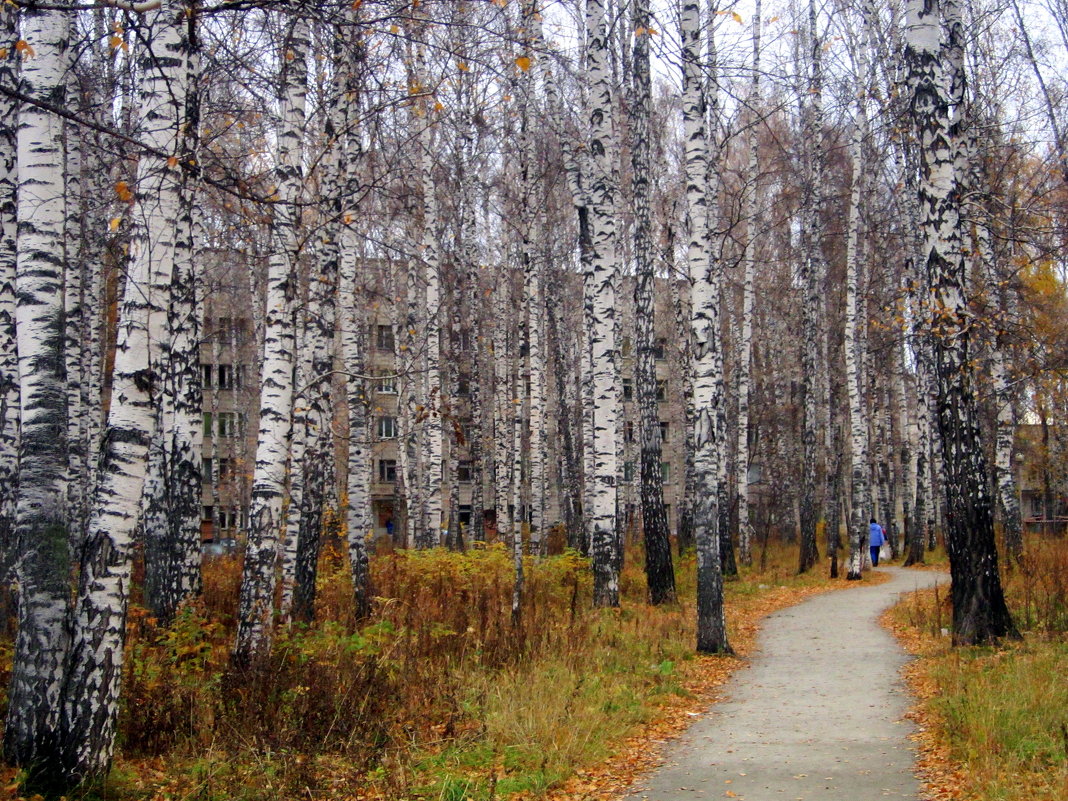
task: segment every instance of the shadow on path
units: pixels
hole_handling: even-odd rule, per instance
[[[628,800],[666,801],[733,798],[751,801],[863,801],[886,798],[918,799],[919,783],[913,774],[914,754],[908,738],[913,725],[902,718],[911,702],[898,673],[908,657],[877,619],[903,593],[949,581],[944,574],[887,567],[878,570],[893,575],[890,582],[820,595],[768,617],[758,638],[758,652],[750,667],[736,674],[727,687],[727,700],[714,706],[667,749],[664,765],[634,788]]]

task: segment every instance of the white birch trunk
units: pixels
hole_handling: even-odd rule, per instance
[[[818,497],[817,485],[821,462],[818,446],[818,424],[826,416],[819,407],[822,362],[820,358],[820,293],[824,286],[826,269],[823,258],[822,203],[822,188],[825,180],[822,144],[823,115],[822,104],[822,41],[818,34],[816,4],[809,0],[806,46],[806,56],[803,61],[808,74],[800,105],[803,193],[801,216],[802,273],[801,277],[803,326],[801,351],[802,361],[802,483],[800,503],[800,536],[799,573],[814,567],[819,558],[817,539],[817,522],[825,516]]]
[[[895,493],[901,508],[899,518],[902,522],[902,534],[895,557],[907,550],[912,519],[912,511],[915,500],[915,464],[913,459],[914,441],[914,427],[909,409],[905,376],[904,345],[903,341],[895,344],[893,357],[893,371],[892,380],[894,411],[899,436],[897,486]]]
[[[17,151],[18,105],[14,99],[4,95],[0,100],[0,585],[7,585],[14,560],[16,512],[18,493],[19,403],[19,371],[16,334],[17,196]],[[0,6],[0,40],[17,41],[17,9],[10,5]],[[17,85],[16,50],[12,47],[6,58],[0,61],[0,81],[9,86]]]
[[[701,57],[700,14],[697,0],[684,0],[680,21],[683,64],[683,109],[687,207],[689,223],[687,258],[692,297],[694,415],[693,419],[695,490],[693,519],[698,565],[697,651],[707,653],[729,652],[723,604],[723,587],[719,530],[719,484],[721,451],[717,444],[718,421],[723,401],[719,354],[719,300],[715,291],[719,283],[720,261],[709,257],[707,171],[708,156],[704,83],[700,70]]]
[[[858,108],[853,131],[850,151],[852,174],[846,248],[846,295],[844,347],[847,392],[850,424],[851,484],[851,512],[849,522],[849,540],[850,550],[847,580],[857,580],[861,578],[867,544],[869,500],[867,424],[862,389],[861,363],[857,330],[865,321],[857,314],[860,261],[858,253],[863,170],[862,151],[864,131],[863,110]]]
[[[67,470],[65,387],[63,376],[64,185],[61,120],[28,101],[20,103],[17,137],[18,178],[16,292],[15,316],[21,416],[16,517],[16,579],[19,587],[18,630],[14,650],[4,746],[7,761],[18,766],[57,762],[57,728],[60,706],[60,692],[68,640],[65,624],[69,593],[69,550],[65,477]],[[67,87],[69,11],[25,10],[22,21],[22,37],[37,55],[23,60],[21,82],[25,95],[50,103],[62,102]]]
[[[543,291],[545,263],[541,239],[546,232],[546,217],[543,203],[537,202],[538,185],[532,173],[534,160],[532,127],[535,123],[532,111],[535,101],[534,71],[529,68],[521,70],[522,110],[520,148],[522,192],[521,199],[524,216],[524,303],[527,329],[529,394],[528,405],[530,483],[531,506],[530,513],[530,546],[532,554],[541,555],[544,545],[546,510],[546,487],[545,356],[544,352],[545,302]],[[534,30],[534,18],[540,14],[536,0],[527,0],[523,5],[524,54],[532,63],[538,57],[534,49],[537,36]]]
[[[64,285],[64,354],[66,378],[68,462],[67,485],[68,523],[73,544],[76,548],[84,535],[88,511],[89,451],[85,433],[88,408],[84,403],[81,390],[86,380],[82,374],[84,338],[84,292],[90,267],[86,262],[82,221],[85,217],[83,182],[84,157],[81,132],[71,120],[64,120],[63,143],[66,212],[63,260],[66,266]],[[69,77],[68,100],[77,98],[77,86],[73,77]]]
[[[306,332],[309,361],[306,381],[302,384],[306,400],[305,452],[303,458],[292,462],[294,470],[304,475],[293,579],[292,618],[308,623],[314,619],[318,565],[322,542],[322,525],[325,511],[336,493],[335,470],[333,379],[336,352],[336,295],[338,286],[340,229],[344,225],[342,187],[344,166],[341,160],[341,133],[346,124],[343,99],[346,94],[343,75],[337,73],[331,86],[333,101],[326,115],[323,133],[323,153],[319,160],[318,185],[326,200],[320,206],[321,224],[314,241],[314,269],[308,288]],[[332,34],[335,59],[340,55],[343,45],[340,33],[335,30]]]
[[[341,347],[346,378],[348,425],[348,454],[346,527],[349,559],[354,595],[354,607],[358,618],[364,618],[370,611],[371,592],[369,571],[368,538],[373,529],[370,489],[372,463],[367,414],[369,394],[367,384],[362,376],[366,374],[365,340],[366,322],[358,292],[359,239],[356,226],[359,210],[354,203],[360,192],[358,165],[361,156],[359,91],[361,87],[364,51],[362,42],[354,46],[351,56],[343,66],[346,71],[344,98],[346,128],[343,136],[345,181],[343,196],[347,205],[343,209],[339,242],[339,300],[342,324]],[[356,10],[348,12],[349,20],[356,23]]]
[[[179,220],[183,218],[181,181],[182,131],[186,121],[185,92],[190,18],[185,1],[165,2],[147,17],[153,54],[145,57],[142,81],[145,137],[159,155],[143,153],[138,166],[137,211],[133,218],[144,222],[131,242],[131,258],[122,308],[102,466],[81,564],[63,706],[64,769],[71,782],[103,775],[111,764],[123,664],[123,647],[131,568],[131,552],[148,446],[154,426],[153,402],[161,381],[151,363],[152,341],[161,342],[179,234]]]
[[[309,410],[308,387],[312,359],[307,310],[297,313],[295,322],[296,334],[293,350],[296,364],[293,373],[292,426],[289,445],[289,453],[286,514],[282,540],[280,544],[281,567],[279,609],[281,621],[287,623],[291,621],[294,594],[297,578],[297,558],[302,521],[306,507],[304,498],[306,477],[304,466],[307,456],[309,436]]]
[[[421,147],[419,166],[423,208],[421,256],[424,277],[426,301],[425,310],[425,348],[426,370],[424,379],[426,390],[424,397],[425,419],[422,432],[426,477],[424,502],[426,511],[415,532],[417,548],[436,547],[441,544],[442,524],[442,480],[443,442],[440,400],[441,395],[440,334],[441,289],[440,284],[440,246],[437,238],[438,212],[433,165],[434,133],[430,118],[432,112],[429,103],[424,101],[422,105],[424,111],[419,139]]]
[[[511,426],[513,415],[513,397],[510,390],[511,332],[510,317],[511,301],[511,286],[507,271],[502,271],[498,276],[498,283],[494,293],[494,316],[496,323],[494,334],[493,355],[494,378],[493,389],[494,481],[494,497],[498,536],[508,542],[513,533],[513,523],[509,507],[511,498],[511,471],[512,461],[510,451],[513,444]]]
[[[200,315],[197,302],[198,260],[195,253],[197,230],[195,206],[197,183],[189,178],[178,189],[179,215],[175,221],[171,282],[158,367],[152,369],[161,381],[160,402],[157,406],[158,483],[152,490],[150,508],[157,510],[157,520],[143,522],[145,533],[145,598],[148,606],[162,623],[169,624],[181,602],[200,592],[200,534],[202,479],[202,405],[200,353]],[[180,49],[184,58],[172,79],[172,91],[182,106],[184,122],[177,147],[182,152],[177,161],[184,166],[197,158],[196,139],[199,122],[196,92],[199,64],[187,31]]]
[[[308,32],[305,23],[297,17],[281,49],[282,77],[278,162],[275,169],[277,198],[272,229],[272,251],[267,270],[263,360],[260,385],[260,413],[250,507],[249,523],[238,615],[238,629],[232,656],[234,663],[245,667],[264,657],[270,649],[275,587],[275,569],[279,538],[284,526],[283,514],[294,396],[294,322],[292,306],[296,291],[296,269],[299,252],[297,202],[303,189],[302,146],[307,75],[306,57]]]
[[[748,104],[753,114],[753,124],[750,131],[749,155],[746,169],[743,205],[747,228],[743,256],[743,295],[739,343],[737,443],[736,454],[736,498],[738,525],[739,557],[746,566],[752,563],[752,530],[749,518],[749,498],[748,475],[750,457],[749,448],[749,399],[752,353],[752,318],[753,314],[756,247],[755,238],[758,220],[757,185],[759,172],[758,159],[759,138],[758,131],[760,100],[759,76],[760,69],[761,3],[757,0],[752,21],[753,48],[751,81]]]
[[[910,0],[908,7],[906,54],[913,102],[912,109],[920,163],[919,193],[928,292],[933,303],[931,325],[937,388],[936,405],[942,462],[940,469],[946,505],[946,542],[951,564],[954,641],[960,644],[982,644],[1007,636],[1018,637],[1001,588],[993,526],[993,502],[989,495],[987,467],[981,443],[972,380],[971,319],[966,296],[960,220],[960,162],[962,129],[965,125],[964,34],[960,5],[954,0],[939,3]],[[948,79],[938,87],[939,72]]]
[[[652,100],[649,45],[651,20],[648,0],[636,0],[632,8],[634,30],[632,138],[632,186],[634,217],[634,253],[636,269],[635,293],[635,340],[636,352],[634,391],[639,414],[640,474],[641,514],[645,548],[645,568],[650,601],[655,605],[675,600],[675,581],[663,491],[661,432],[657,399],[654,323],[655,309],[655,271],[650,214],[650,141],[649,122]],[[701,113],[700,132],[704,134],[703,82],[688,107],[688,113]],[[702,214],[692,225],[695,234],[704,235],[707,230],[707,216],[700,207],[693,207],[690,214]],[[707,164],[707,146],[703,140],[697,144],[703,149]],[[700,54],[687,51],[692,58]],[[707,239],[700,245],[707,248]]]
[[[591,497],[591,552],[594,574],[594,602],[596,606],[617,606],[619,602],[618,570],[615,551],[617,532],[617,505],[615,436],[618,414],[617,388],[619,384],[614,325],[615,310],[616,228],[614,197],[612,182],[613,165],[608,150],[612,137],[612,97],[608,66],[609,28],[603,0],[587,0],[587,69],[590,91],[590,129],[589,150],[591,155],[590,212],[591,269],[585,276],[590,290],[587,294],[588,316],[593,322],[590,334],[593,394],[593,436],[594,468]]]

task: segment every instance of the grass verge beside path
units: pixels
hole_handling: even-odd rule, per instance
[[[946,587],[912,593],[884,617],[884,622],[917,658],[905,668],[905,678],[919,701],[909,715],[918,724],[919,772],[929,800],[978,799],[985,801],[1063,801],[1068,798],[1068,670],[1068,541],[1034,539],[1028,543],[1024,564],[1002,574],[1011,611],[1025,638],[1020,642],[1007,642],[998,647],[951,648],[948,633],[952,614]]]

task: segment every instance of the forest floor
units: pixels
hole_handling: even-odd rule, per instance
[[[729,698],[695,719],[689,729],[664,752],[664,765],[633,788],[632,801],[677,801],[684,799],[738,798],[753,801],[788,799],[840,801],[879,797],[916,799],[920,786],[913,772],[914,755],[907,739],[912,727],[904,718],[909,702],[899,672],[908,655],[878,623],[879,613],[895,603],[900,594],[946,580],[941,574],[889,567],[867,574],[890,580],[865,582],[849,592],[821,595],[774,614],[764,621],[751,667],[735,676],[723,690]]]
[[[728,631],[735,656],[699,656],[694,653],[694,561],[691,554],[676,562],[679,603],[649,607],[639,553],[628,553],[618,610],[592,609],[588,562],[572,553],[528,562],[522,625],[510,619],[511,557],[498,545],[459,554],[439,550],[378,555],[372,563],[376,610],[368,621],[354,621],[345,558],[328,550],[321,564],[316,623],[279,630],[270,664],[254,675],[234,676],[228,664],[240,562],[227,558],[205,564],[205,595],[168,628],[159,627],[139,606],[132,608],[118,754],[109,780],[77,797],[89,801],[264,801],[285,798],[381,801],[614,800],[663,762],[672,741],[725,696],[732,674],[751,675],[768,647],[756,636],[813,595],[829,606],[825,636],[850,640],[842,626],[861,617],[856,607],[866,592],[880,596],[893,571],[869,571],[861,583],[827,579],[825,564],[802,576],[796,574],[797,548],[772,544],[725,584]],[[19,797],[16,775],[0,776],[0,799]],[[10,642],[0,640],[0,675],[9,659]],[[720,796],[742,796],[732,779]],[[866,688],[866,672],[849,680]],[[826,704],[840,706],[838,689]],[[821,706],[812,720],[827,717]]]

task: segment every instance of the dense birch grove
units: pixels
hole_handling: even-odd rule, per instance
[[[1067,28],[1062,2],[807,0],[283,0],[234,4],[204,0],[99,1],[70,6],[25,2],[0,9],[0,568],[16,599],[17,627],[4,740],[4,757],[48,791],[64,792],[107,773],[114,752],[128,611],[138,603],[166,626],[201,589],[202,541],[227,542],[243,559],[231,664],[235,680],[255,680],[278,628],[317,618],[316,576],[323,549],[340,546],[350,569],[358,618],[376,603],[368,566],[380,546],[456,549],[503,541],[515,563],[511,620],[522,626],[525,564],[568,546],[589,558],[595,606],[618,607],[623,560],[643,556],[650,604],[675,603],[677,554],[697,550],[697,651],[729,653],[723,598],[724,578],[754,563],[772,537],[800,545],[798,570],[865,575],[869,518],[885,526],[895,556],[916,564],[939,541],[951,555],[954,639],[966,644],[1014,635],[998,572],[1023,559],[1025,519],[1054,520],[1067,493],[1065,299]],[[1021,505],[1019,427],[1040,430],[1039,509]],[[249,410],[223,402],[246,391]]]

